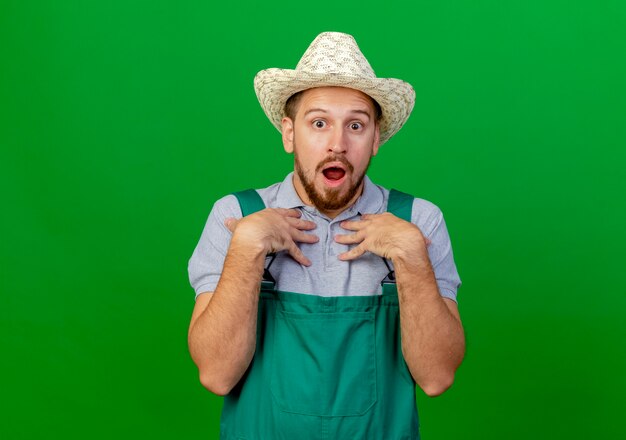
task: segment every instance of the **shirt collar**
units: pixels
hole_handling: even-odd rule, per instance
[[[361,195],[354,204],[339,215],[336,219],[351,217],[358,214],[375,213],[379,213],[383,205],[384,199],[382,188],[374,184],[367,175],[364,178],[364,187]],[[284,208],[295,208],[308,206],[300,199],[293,184],[293,171],[285,177],[278,190],[276,198],[277,206]],[[310,208],[317,210],[312,207],[308,207]]]
[[[306,206],[302,201],[298,195],[293,184],[293,171],[285,177],[278,190],[276,198],[276,203],[278,207],[290,209],[291,208],[303,207]]]

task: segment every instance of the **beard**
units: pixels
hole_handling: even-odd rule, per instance
[[[345,165],[349,177],[353,175],[354,167],[342,156],[331,155],[318,164],[313,175],[309,178],[306,173],[299,160],[296,150],[294,149],[295,170],[311,203],[320,211],[334,211],[346,207],[356,194],[360,187],[371,161],[371,157],[369,158],[367,166],[361,175],[360,174],[343,194],[341,188],[325,188],[323,192],[318,191],[314,183],[315,176],[327,163],[337,161]]]

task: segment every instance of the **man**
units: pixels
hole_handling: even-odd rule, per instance
[[[442,394],[452,383],[454,374],[464,355],[464,337],[456,302],[456,291],[460,285],[443,216],[434,204],[374,185],[365,174],[372,156],[405,123],[413,107],[415,93],[410,85],[400,80],[377,78],[352,37],[341,33],[321,33],[310,45],[295,70],[266,69],[255,77],[255,90],[266,115],[281,132],[285,152],[294,154],[294,171],[281,182],[266,188],[224,197],[215,204],[189,264],[190,281],[197,295],[189,331],[189,348],[204,387],[225,397],[220,437],[230,439],[404,439],[420,437],[415,402],[415,383],[431,396]]]

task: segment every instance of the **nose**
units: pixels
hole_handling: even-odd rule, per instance
[[[346,138],[344,132],[341,128],[337,128],[333,131],[328,150],[328,152],[331,152],[335,154],[345,154],[347,149]]]

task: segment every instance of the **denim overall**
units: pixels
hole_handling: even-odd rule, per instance
[[[419,439],[419,426],[415,395],[415,384],[405,363],[401,349],[398,296],[392,271],[382,282],[383,295],[367,296],[327,297],[276,290],[274,281],[266,269],[261,287],[258,316],[256,350],[253,360],[240,382],[224,399],[220,436],[223,440],[284,440],[371,439],[398,440]],[[387,211],[410,222],[413,197],[391,189]],[[263,202],[254,189],[236,193],[244,216],[265,208]]]

